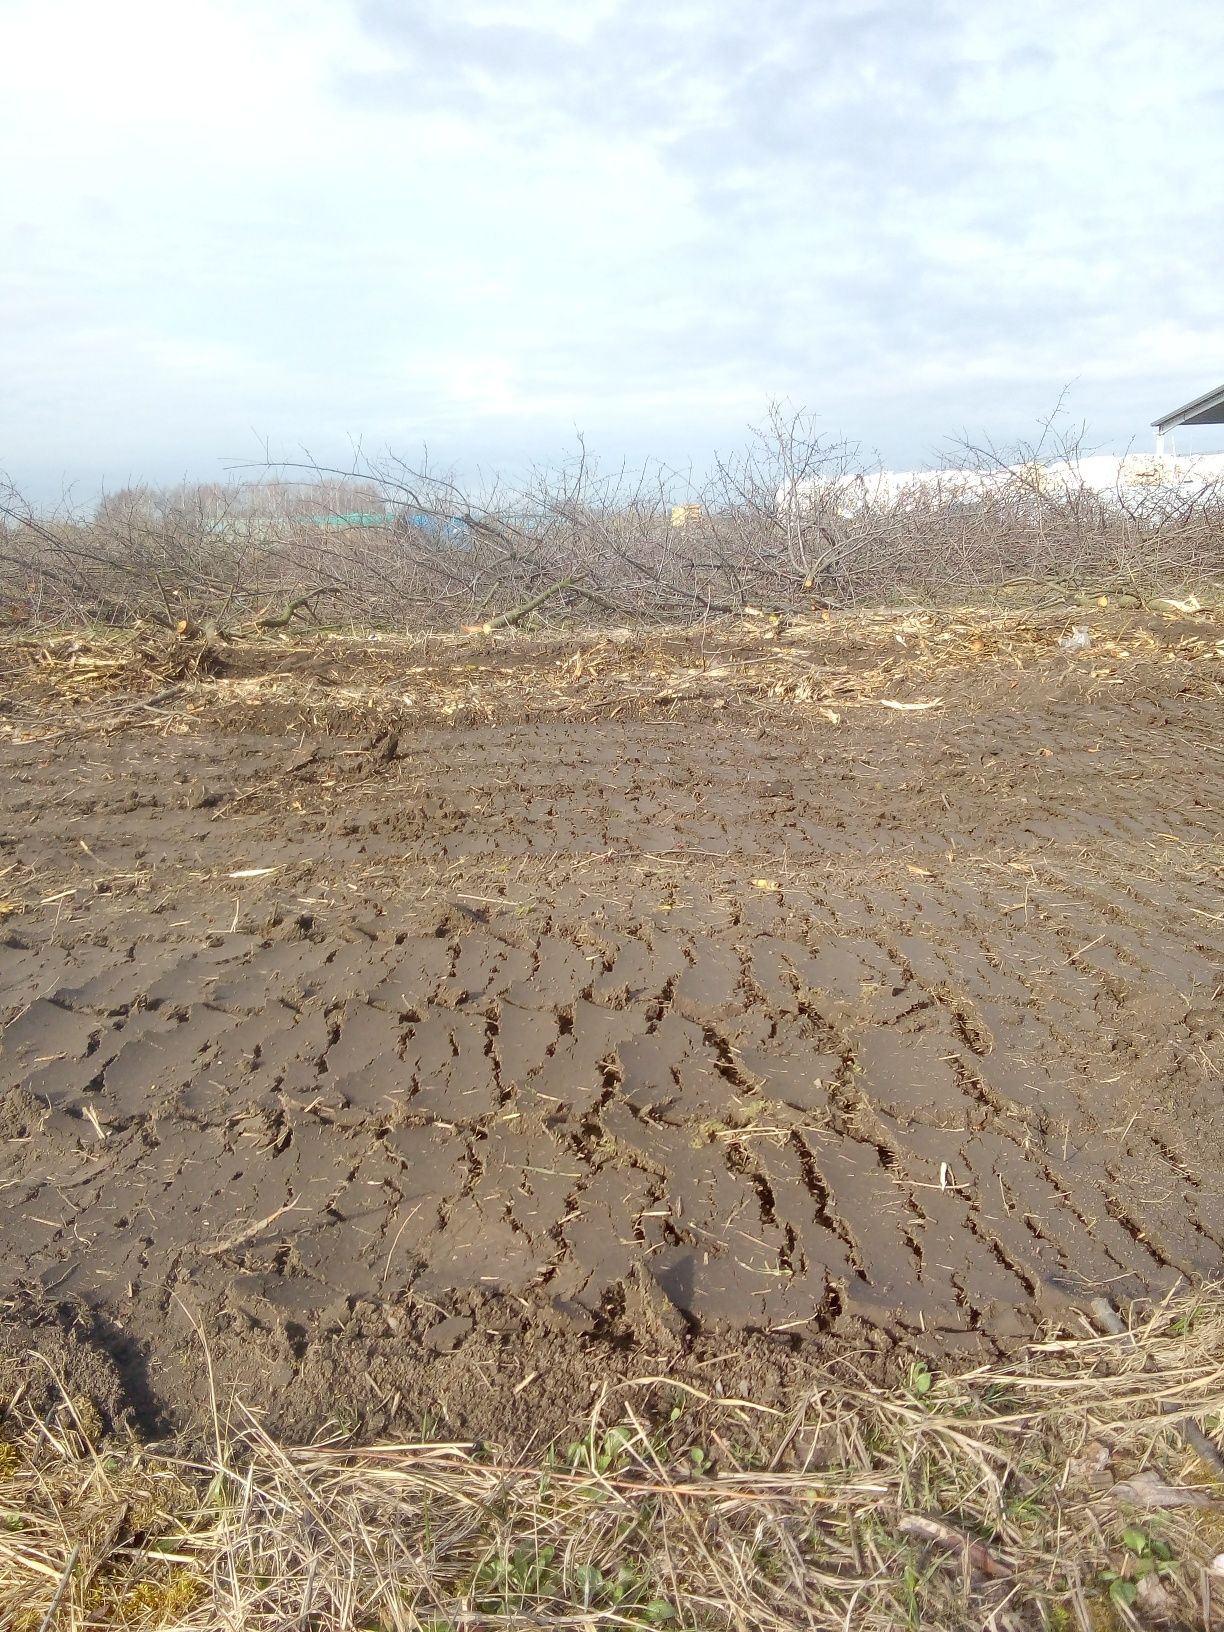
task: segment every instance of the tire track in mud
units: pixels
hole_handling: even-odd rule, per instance
[[[30,1058],[22,1085],[38,1137],[81,1163],[104,1163],[112,1140],[137,1130],[160,1159],[117,1168],[95,1205],[128,1218],[146,1208],[159,1231],[185,1246],[202,1208],[232,1207],[247,1183],[252,1219],[288,1207],[290,1213],[227,1254],[244,1271],[300,1281],[290,1301],[329,1303],[346,1294],[345,1267],[384,1246],[405,1191],[375,1170],[397,1132],[402,1172],[416,1144],[449,1175],[413,1244],[410,1272],[385,1288],[394,1296],[422,1283],[435,1295],[463,1287],[465,1274],[506,1293],[563,1285],[565,1298],[596,1315],[635,1255],[676,1293],[681,1315],[700,1321],[787,1328],[820,1317],[836,1284],[838,1308],[916,1330],[1016,1329],[1035,1316],[1043,1285],[1131,1280],[1152,1287],[1211,1266],[1219,1241],[1184,1208],[1141,1221],[1119,1197],[1125,1183],[1107,1140],[1084,1131],[1078,1098],[1028,1058],[1025,1097],[1003,1091],[982,1074],[1001,1048],[969,994],[944,980],[924,983],[897,963],[881,985],[882,949],[835,932],[824,952],[766,935],[726,963],[703,943],[631,939],[595,965],[565,935],[544,935],[531,959],[473,925],[456,938],[424,937],[367,953],[364,983],[351,959],[344,974],[367,994],[329,992],[326,957],[308,975],[301,956],[266,1006],[291,1020],[251,1047],[241,1079],[228,1074],[245,1005],[219,1006],[236,973],[215,960],[195,1001],[112,1014],[101,1028],[87,983],[68,1007],[53,997],[12,1024],[5,1044]],[[55,1232],[32,1268],[61,1287],[95,1291],[90,1261],[71,1249],[92,1222],[88,1205]],[[322,1281],[296,1245],[320,1218],[350,1242],[329,1255],[336,1273]],[[1189,1196],[1214,1202],[1212,1181],[1151,1143],[1151,1155]],[[29,1056],[61,1014],[83,1019],[74,1050]],[[237,1170],[231,1133],[254,1123],[263,1140]],[[53,1182],[32,1172],[16,1180],[31,1209]],[[660,960],[670,971],[652,991],[640,987],[643,967]],[[1057,1150],[1057,1127],[1079,1123],[1074,1149]],[[404,998],[388,1009],[370,998],[399,984]],[[344,1203],[361,1184],[375,1192],[363,1209]],[[220,1148],[188,1154],[181,1144],[219,1139]],[[606,1240],[585,1226],[597,1208]],[[303,1009],[303,976],[316,1007]],[[209,1092],[223,1070],[228,1092]]]
[[[1166,776],[1167,809],[1151,809],[1152,782],[1110,783],[1111,808],[1065,810],[1067,781],[1028,782],[1028,852],[993,841],[1000,807],[973,756],[942,785],[955,819],[921,789],[920,766],[945,760],[937,728],[905,721],[908,762],[876,724],[825,744],[817,783],[807,742],[711,724],[675,739],[648,725],[547,727],[446,737],[445,820],[422,822],[411,767],[383,766],[372,789],[301,788],[302,824],[284,843],[281,869],[239,914],[220,874],[279,839],[282,816],[245,805],[238,829],[177,805],[141,805],[128,848],[181,856],[141,894],[81,891],[65,923],[48,914],[9,926],[0,976],[2,1250],[10,1282],[104,1308],[155,1349],[175,1298],[288,1342],[295,1365],[359,1308],[448,1310],[493,1294],[583,1334],[631,1331],[635,1317],[683,1344],[705,1333],[764,1331],[792,1343],[867,1327],[941,1350],[1024,1335],[1065,1298],[1149,1292],[1224,1269],[1221,935],[1167,855],[1145,873],[1153,828],[1175,832],[1193,777]],[[137,778],[158,788],[183,743],[111,752],[102,795],[96,765],[43,767],[66,818],[95,855],[115,842],[109,822]],[[60,854],[58,835],[8,831],[10,852]],[[212,747],[217,758],[273,751],[238,738]],[[1083,727],[1070,713],[1047,721],[1051,741]],[[1090,813],[1099,862],[1083,848]]]

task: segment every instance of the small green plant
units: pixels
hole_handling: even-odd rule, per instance
[[[641,1612],[647,1623],[653,1626],[662,1625],[675,1618],[675,1610],[669,1601],[661,1599],[652,1599],[643,1607]]]
[[[674,1618],[675,1611],[670,1601],[657,1597],[638,1602],[647,1586],[640,1569],[624,1564],[612,1575],[607,1575],[596,1566],[588,1563],[579,1566],[575,1574],[575,1583],[580,1591],[583,1609],[599,1608],[619,1611],[622,1616],[634,1615],[647,1625],[659,1626]]]
[[[937,1562],[933,1562],[924,1570],[920,1570],[908,1561],[903,1567],[900,1585],[908,1625],[916,1630],[924,1625],[923,1602],[923,1592],[932,1575],[939,1567]]]
[[[477,1571],[474,1584],[479,1612],[490,1615],[518,1613],[529,1602],[544,1596],[551,1596],[557,1583],[557,1575],[552,1566],[557,1550],[551,1545],[535,1548],[524,1544],[515,1548],[512,1554],[487,1560]]]
[[[1152,1568],[1158,1569],[1171,1563],[1172,1553],[1167,1543],[1136,1527],[1128,1527],[1123,1534],[1123,1543],[1136,1558],[1142,1561],[1148,1561]]]
[[[1039,1523],[1048,1511],[1050,1481],[1043,1480],[1034,1485],[1005,1495],[1004,1502],[1004,1511],[1013,1522],[1024,1523]]]
[[[602,1571],[597,1566],[588,1563],[578,1566],[575,1572],[575,1580],[582,1597],[584,1607],[589,1607],[598,1601],[605,1587],[605,1578]]]
[[[926,1361],[918,1360],[910,1368],[908,1376],[908,1389],[915,1398],[924,1399],[931,1391],[934,1381],[934,1377]]]
[[[1172,1574],[1172,1553],[1167,1543],[1136,1527],[1129,1527],[1123,1533],[1122,1542],[1131,1555],[1121,1572],[1110,1569],[1104,1571],[1101,1578],[1113,1602],[1128,1608],[1136,1602],[1139,1582],[1147,1576],[1166,1576]]]
[[[631,1429],[621,1426],[609,1428],[598,1440],[593,1436],[588,1440],[571,1442],[567,1448],[566,1460],[571,1470],[576,1472],[588,1470],[604,1476],[617,1466],[634,1435]]]
[[[674,1607],[667,1599],[647,1596],[650,1584],[640,1565],[624,1563],[613,1573],[607,1573],[591,1562],[578,1565],[568,1580],[563,1579],[555,1547],[548,1545],[537,1548],[523,1543],[509,1555],[490,1559],[478,1570],[473,1585],[477,1610],[484,1615],[516,1615],[551,1598],[555,1603],[576,1602],[583,1610],[614,1610],[619,1624],[660,1627],[675,1617]]]
[[[223,1510],[230,1505],[232,1477],[227,1469],[219,1468],[213,1475],[206,1489],[203,1500],[205,1507],[216,1510]]]

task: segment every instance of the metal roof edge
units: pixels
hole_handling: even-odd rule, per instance
[[[1224,385],[1221,385],[1152,422],[1152,427],[1158,431],[1164,432],[1183,422],[1193,414],[1210,407],[1219,406],[1224,407]]]

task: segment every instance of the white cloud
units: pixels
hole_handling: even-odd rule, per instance
[[[207,474],[266,435],[274,445],[443,441],[446,458],[556,451],[578,424],[614,458],[654,450],[674,460],[732,444],[769,394],[786,393],[906,465],[966,423],[1005,438],[1028,430],[1072,379],[1074,410],[1121,447],[1158,411],[1224,378],[1216,270],[1223,235],[1216,203],[1224,102],[1216,84],[1224,17],[1211,0],[1188,0],[1160,27],[1136,0],[1101,8],[844,0],[798,9],[788,0],[694,0],[660,9],[642,0],[421,0],[199,0],[187,7],[142,0],[0,0],[0,53],[13,64],[0,105],[0,149],[10,155],[0,227],[0,468],[36,485],[69,473]]]

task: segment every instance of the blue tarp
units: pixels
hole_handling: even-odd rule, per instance
[[[396,518],[398,525],[415,528],[431,533],[439,533],[443,536],[452,539],[463,537],[467,532],[467,525],[461,518],[436,516],[417,511],[401,511]]]

